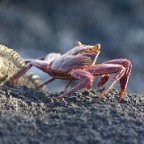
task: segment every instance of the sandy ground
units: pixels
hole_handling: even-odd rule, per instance
[[[4,87],[5,95],[0,93],[0,143],[9,144],[24,144],[28,143],[35,144],[42,144],[46,143],[53,144],[95,144],[97,143],[102,144],[106,143],[109,144],[121,143],[126,144],[144,144],[144,97],[139,94],[127,94],[124,98],[121,103],[117,103],[118,92],[114,89],[102,100],[97,104],[95,104],[95,99],[99,96],[99,92],[93,90],[77,92],[74,94],[56,103],[52,102],[54,98],[58,97],[59,94],[51,94],[39,92],[25,87],[9,88],[11,87]]]

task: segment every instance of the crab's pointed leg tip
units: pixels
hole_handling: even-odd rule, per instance
[[[83,44],[79,41],[77,41],[76,44],[76,46],[81,46]]]
[[[106,94],[107,93],[102,93],[99,98],[96,99],[96,103],[98,103]]]
[[[15,88],[15,86],[17,82],[17,81],[14,77],[12,80],[12,84]]]
[[[119,92],[119,96],[121,97],[125,94],[126,90],[124,90],[126,89],[122,90]]]
[[[124,96],[119,96],[117,102],[120,103],[123,97]]]
[[[60,99],[59,98],[55,98],[53,101],[55,102],[53,103],[56,103],[60,101]]]

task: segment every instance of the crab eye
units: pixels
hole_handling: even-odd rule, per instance
[[[101,46],[100,44],[96,44],[95,46],[91,47],[92,51],[96,52],[100,50]]]
[[[79,41],[77,41],[76,44],[76,46],[81,46],[83,44]]]

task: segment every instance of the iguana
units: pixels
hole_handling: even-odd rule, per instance
[[[25,66],[25,62],[24,61],[18,53],[12,49],[9,48],[3,45],[0,45],[0,86],[3,86],[8,84],[11,85],[11,80],[13,76],[21,70],[21,68]],[[42,83],[42,82],[38,76],[37,75],[29,74],[24,74],[19,80],[17,84],[18,86],[22,86],[24,85],[30,88],[38,88],[36,87]],[[39,90],[44,90],[47,88],[43,87]]]

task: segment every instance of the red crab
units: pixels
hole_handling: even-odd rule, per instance
[[[116,82],[120,80],[120,85],[121,89],[119,93],[118,102],[120,102],[126,91],[126,89],[129,77],[131,73],[132,65],[130,61],[126,59],[121,58],[119,59],[115,59],[107,61],[101,64],[95,64],[101,48],[100,44],[96,44],[95,46],[85,45],[84,45],[79,42],[77,42],[75,47],[61,56],[59,53],[51,53],[47,55],[47,56],[37,60],[27,60],[26,63],[25,67],[22,68],[20,72],[13,77],[12,81],[13,85],[15,85],[19,78],[28,70],[33,66],[34,66],[49,74],[52,78],[49,79],[41,85],[38,87],[40,87],[45,84],[50,82],[57,78],[66,80],[70,80],[65,88],[66,92],[59,96],[56,100],[58,100],[64,97],[73,93],[78,90],[85,88],[90,89],[94,80],[96,76],[103,75],[98,83],[98,87],[104,86],[103,85],[107,82],[105,88],[98,99],[95,101],[97,102],[104,97],[107,93],[113,86]],[[80,80],[79,84],[72,88],[72,89],[68,90],[70,84],[72,80]],[[109,80],[110,74],[114,74],[111,80],[110,78]]]

